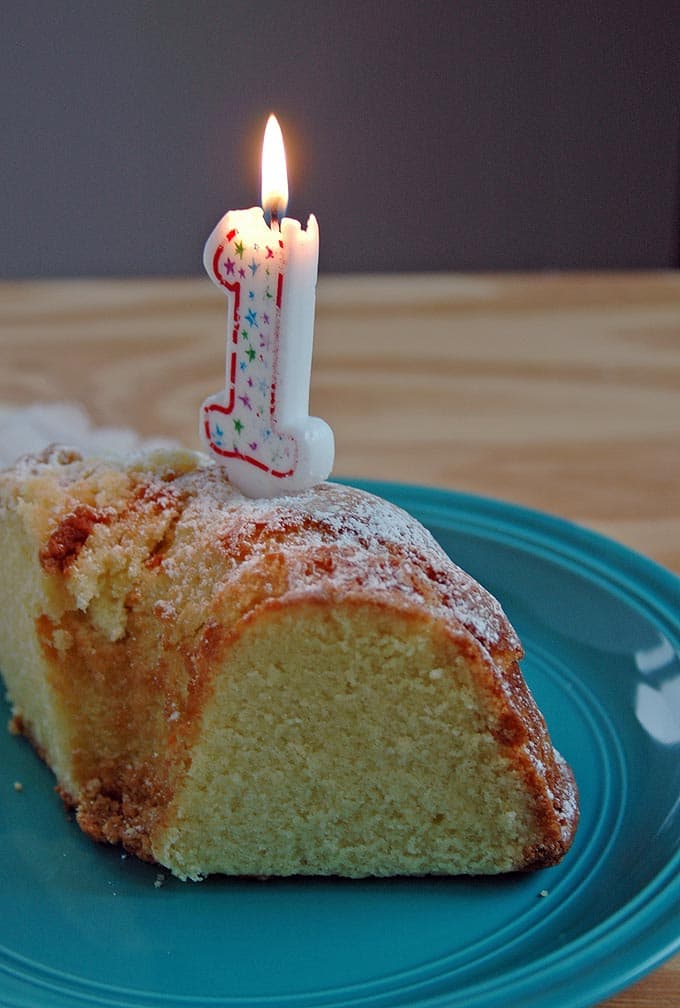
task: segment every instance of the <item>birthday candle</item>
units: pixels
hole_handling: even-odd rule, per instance
[[[315,217],[311,214],[304,230],[296,219],[284,218],[278,230],[278,217],[288,201],[285,156],[277,122],[270,116],[263,153],[263,207],[227,211],[206,243],[203,262],[210,278],[227,294],[228,313],[226,389],[204,401],[201,413],[201,434],[208,452],[225,467],[229,480],[246,495],[268,497],[301,491],[326,479],[331,471],[334,454],[333,432],[325,421],[308,415],[316,283],[318,267],[318,229]],[[270,170],[270,141],[274,136],[273,160],[279,167]],[[272,212],[271,227],[265,219],[265,210]]]

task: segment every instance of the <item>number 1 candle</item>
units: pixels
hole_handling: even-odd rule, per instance
[[[295,219],[278,220],[288,200],[284,145],[276,118],[269,116],[263,147],[262,184],[262,207],[228,211],[214,229],[204,248],[204,264],[210,278],[227,295],[228,313],[226,389],[204,401],[201,413],[201,435],[208,452],[225,467],[229,480],[244,494],[254,497],[269,497],[302,491],[328,478],[334,458],[333,430],[322,419],[308,416],[318,255],[318,229],[315,217],[310,215],[305,230]]]

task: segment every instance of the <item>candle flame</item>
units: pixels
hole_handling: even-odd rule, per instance
[[[282,216],[285,211],[288,201],[288,184],[285,151],[281,129],[276,118],[272,113],[267,122],[264,137],[262,153],[262,205],[265,212],[273,212],[278,217]]]

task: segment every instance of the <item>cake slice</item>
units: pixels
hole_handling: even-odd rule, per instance
[[[556,750],[520,672],[521,644],[496,600],[450,560],[424,527],[400,509],[363,491],[328,483],[293,497],[247,500],[227,482],[220,467],[193,453],[154,453],[123,461],[84,459],[71,450],[52,448],[39,457],[26,457],[0,476],[0,665],[13,709],[13,729],[27,735],[56,775],[59,792],[86,833],[165,866],[181,879],[199,879],[211,873],[256,875],[335,874],[352,877],[434,873],[498,873],[553,865],[566,853],[576,828],[578,809],[573,774]]]

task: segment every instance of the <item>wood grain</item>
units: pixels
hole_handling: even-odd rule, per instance
[[[319,284],[311,409],[334,427],[337,444],[335,475],[372,477],[454,488],[505,499],[566,517],[613,537],[680,574],[680,275],[658,272],[618,274],[322,277]],[[0,284],[0,404],[69,400],[82,402],[98,424],[133,426],[146,435],[164,434],[198,447],[198,410],[203,399],[224,385],[226,312],[224,299],[206,279],[27,282]],[[603,1003],[609,1008],[680,1005],[680,958],[675,958],[634,986]]]

